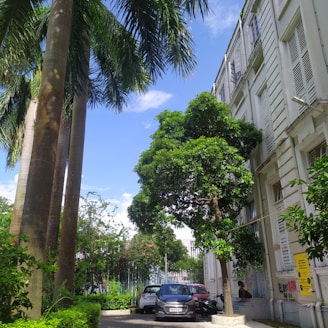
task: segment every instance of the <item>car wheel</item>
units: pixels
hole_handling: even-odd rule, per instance
[[[139,307],[139,312],[140,314],[144,314],[144,309],[140,309]]]

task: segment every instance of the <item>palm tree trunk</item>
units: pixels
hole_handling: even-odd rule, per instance
[[[37,113],[33,146],[28,178],[26,193],[21,225],[21,233],[28,236],[28,241],[29,253],[44,262],[45,256],[45,243],[53,179],[56,156],[56,152],[61,112],[63,107],[65,77],[72,21],[72,14],[73,0],[53,0],[49,20],[46,49],[43,64],[42,74]],[[36,269],[31,278],[29,284],[29,297],[34,307],[27,314],[33,319],[38,319],[41,314],[42,290],[42,272]]]
[[[21,227],[21,222],[24,204],[27,184],[28,174],[31,156],[34,134],[34,127],[36,112],[38,102],[35,98],[30,102],[25,118],[24,140],[23,142],[22,153],[20,161],[20,169],[17,184],[14,206],[13,211],[12,218],[10,226],[10,233],[18,237]]]
[[[69,143],[70,133],[70,127],[71,123],[69,119],[65,118],[65,114],[62,114],[61,119],[58,142],[55,170],[53,184],[49,214],[46,239],[47,260],[51,259],[57,254],[58,246],[59,227],[60,223],[60,217],[62,206],[63,192],[64,186],[66,165],[68,156]]]
[[[86,120],[86,116],[89,84],[88,81],[88,74],[82,74],[86,79],[80,84],[84,87],[82,92],[74,97],[72,119],[72,126],[70,143],[68,169],[65,197],[64,210],[60,242],[58,263],[59,269],[56,274],[55,279],[55,294],[63,284],[69,292],[74,293],[74,287],[75,252],[80,193],[82,170],[84,143]],[[90,47],[84,51],[89,64],[90,52]],[[64,300],[63,305],[69,305],[70,301]],[[87,65],[85,72],[89,72],[89,65]]]

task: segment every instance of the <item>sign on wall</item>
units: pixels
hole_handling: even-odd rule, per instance
[[[300,253],[295,255],[295,263],[298,274],[298,281],[300,290],[299,291],[300,295],[309,296],[313,296],[313,292],[312,279],[310,267],[308,260],[307,254],[305,253]]]

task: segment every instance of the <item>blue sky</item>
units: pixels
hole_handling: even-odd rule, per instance
[[[213,14],[202,21],[200,17],[190,23],[190,30],[195,42],[195,48],[198,64],[192,75],[185,80],[170,70],[148,90],[146,94],[130,97],[127,107],[122,113],[118,114],[100,106],[88,109],[81,192],[83,196],[90,191],[99,193],[103,199],[107,199],[118,206],[117,219],[129,226],[125,208],[130,205],[133,196],[139,192],[138,177],[133,171],[141,153],[149,147],[151,140],[149,136],[157,130],[156,116],[163,110],[178,110],[183,111],[187,108],[189,101],[195,98],[199,93],[210,90],[220,66],[243,5],[245,0],[209,0]],[[13,201],[15,194],[17,175],[19,171],[19,163],[13,170],[5,169],[6,153],[0,149],[0,195]]]

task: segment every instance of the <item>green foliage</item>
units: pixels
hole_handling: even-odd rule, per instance
[[[50,314],[48,320],[52,321],[53,318],[57,323],[56,327],[61,328],[88,328],[88,322],[86,313],[83,312],[73,308],[68,308],[70,309],[61,310]]]
[[[195,258],[188,256],[170,265],[170,270],[174,272],[180,272],[178,271],[183,270],[187,271],[188,275],[188,276],[191,282],[203,283],[204,281],[204,276],[203,259],[204,255],[205,254],[201,253],[200,254],[197,258]]]
[[[24,317],[25,315],[21,307],[30,308],[32,305],[29,299],[27,290],[29,277],[31,276],[33,270],[37,268],[39,265],[35,258],[27,253],[27,247],[23,246],[23,245],[27,238],[22,237],[15,239],[15,237],[9,233],[9,227],[12,209],[12,205],[10,205],[6,199],[0,197],[0,273],[0,321],[5,323],[14,321],[17,318]]]
[[[106,296],[107,298],[106,309],[111,309],[109,310],[116,309],[126,309],[130,308],[131,305],[132,295],[128,293],[122,293],[122,287],[120,283],[112,279],[109,283],[109,291],[107,295]]]
[[[97,328],[99,327],[100,319],[100,312],[101,308],[100,304],[89,302],[78,302],[71,308],[76,310],[85,314],[87,319],[88,327],[91,328]]]
[[[132,295],[130,294],[121,294],[123,295],[112,296],[114,297],[109,297],[108,296],[106,309],[111,310],[119,309],[121,310],[128,309],[131,307]]]
[[[128,293],[117,293],[111,292],[113,293],[105,294],[91,294],[77,297],[79,301],[96,303],[100,305],[102,311],[103,310],[129,309],[130,308],[132,299],[132,295]]]
[[[107,302],[108,298],[106,294],[87,294],[85,295],[76,297],[76,301],[79,303],[80,302],[92,303],[99,304],[102,310],[106,309],[108,307]]]
[[[246,167],[245,162],[249,157],[256,144],[261,141],[261,132],[257,130],[253,124],[235,119],[230,116],[230,109],[226,104],[217,102],[216,98],[209,93],[204,92],[191,101],[185,113],[164,111],[158,116],[159,128],[152,136],[153,140],[149,149],[142,153],[135,169],[140,179],[141,189],[140,193],[134,197],[132,204],[128,209],[130,218],[143,231],[153,231],[158,221],[179,224],[184,223],[193,230],[198,244],[204,249],[212,249],[218,257],[230,260],[234,251],[238,257],[237,265],[245,265],[246,263],[234,243],[243,239],[237,238],[238,228],[232,235],[231,231],[236,228],[237,218],[242,208],[247,202],[253,183],[252,175]],[[252,263],[258,264],[259,256],[252,257],[250,253],[247,259]],[[260,248],[252,244],[256,251],[261,252]],[[257,242],[254,238],[250,242]]]
[[[235,261],[233,265],[236,276],[240,278],[244,277],[250,262],[252,266],[257,271],[262,271],[263,265],[263,246],[259,239],[248,226],[246,226],[239,229],[238,233],[233,234],[234,254]]]
[[[161,257],[160,250],[157,244],[155,239],[152,235],[139,233],[134,235],[132,239],[126,248],[125,253],[126,251],[125,258],[129,266],[136,276],[136,279],[140,281],[148,281],[150,273],[153,268],[161,264]]]
[[[289,207],[286,213],[282,214],[282,219],[286,221],[288,227],[292,229],[297,233],[298,239],[301,245],[306,247],[306,251],[311,259],[317,258],[323,260],[324,256],[328,253],[328,180],[328,157],[325,156],[321,158],[317,158],[313,166],[309,167],[308,171],[311,178],[310,182],[308,183],[303,180],[295,180],[291,182],[291,186],[297,186],[301,185],[306,187],[306,191],[303,192],[305,199],[313,208],[313,212],[308,213],[298,205]]]
[[[81,294],[90,288],[92,293],[92,286],[97,286],[104,285],[105,280],[116,278],[122,270],[120,260],[123,255],[127,236],[127,231],[121,224],[117,224],[114,219],[115,211],[111,204],[105,201],[97,194],[93,193],[89,193],[87,197],[82,199],[83,203],[80,209],[79,215],[77,237],[77,244],[76,251],[78,255],[78,259],[76,263],[74,283],[77,294]]]
[[[62,309],[52,313],[48,314],[37,321],[31,320],[18,320],[13,323],[7,324],[0,324],[1,328],[8,328],[12,327],[19,328],[83,328],[98,328],[100,319],[100,306],[99,304],[83,302],[79,302],[70,308],[66,309]]]
[[[247,159],[249,158],[251,151],[255,148],[257,143],[261,141],[262,137],[261,131],[257,130],[254,124],[233,118],[230,115],[230,109],[226,103],[218,102],[212,94],[204,92],[197,96],[194,100],[190,101],[189,106],[185,113],[185,120],[184,122],[185,134],[187,138],[196,139],[202,136],[211,137],[220,137],[226,140],[230,146],[236,147],[240,155]]]

